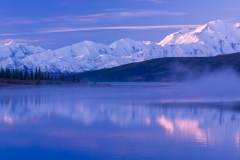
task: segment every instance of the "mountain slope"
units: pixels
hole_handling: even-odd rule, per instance
[[[211,57],[173,57],[161,58],[135,63],[125,65],[107,69],[103,69],[94,71],[90,71],[81,73],[80,76],[82,81],[113,82],[146,82],[163,81],[161,82],[168,81],[179,81],[198,78],[202,75],[211,72],[218,71],[226,69],[232,69],[239,73],[240,73],[240,53],[222,55]]]
[[[67,73],[88,71],[92,70],[96,70],[104,68],[109,68],[126,64],[158,58],[169,57],[205,57],[240,52],[240,24],[232,24],[217,20],[206,24],[195,29],[183,29],[168,36],[158,43],[150,42],[141,42],[128,39],[121,39],[108,46],[104,44],[96,43],[88,41],[85,41],[55,50],[44,50],[43,48],[39,47],[30,46],[26,44],[11,43],[4,45],[0,45],[0,64],[3,68],[7,67],[12,68],[26,68],[30,70],[40,67],[45,71],[52,72],[67,72]]]

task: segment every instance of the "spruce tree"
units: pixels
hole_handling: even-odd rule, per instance
[[[35,73],[35,80],[39,79],[38,78],[38,70],[36,66]]]
[[[72,77],[72,82],[75,82],[75,74],[73,74]]]
[[[80,82],[80,74],[78,74],[76,80],[78,82]]]
[[[13,78],[16,79],[18,78],[17,75],[18,72],[17,69],[14,69]]]
[[[59,79],[61,80],[59,81],[65,81],[65,74],[63,74],[65,73],[61,74]]]
[[[24,75],[23,77],[23,72],[24,71],[20,70],[19,77],[20,80],[24,80],[23,79]]]
[[[42,75],[40,67],[39,66],[38,73],[38,78],[37,76],[38,80],[41,80],[41,75]]]
[[[17,68],[15,71],[15,79],[20,79],[19,76],[20,78],[19,74],[19,70]]]
[[[11,75],[11,73],[10,69],[6,67],[5,72],[5,78],[10,79]]]
[[[0,78],[4,78],[4,72],[5,72],[3,68],[1,66],[0,74]]]
[[[59,79],[61,82],[63,79],[63,75],[61,73]]]
[[[29,79],[29,74],[27,69],[25,69],[24,75],[24,79],[27,80]]]
[[[13,79],[11,80],[15,79],[15,70],[13,69],[11,73],[11,78],[9,79]]]
[[[30,75],[30,79],[33,80],[34,78],[33,71],[31,69]]]

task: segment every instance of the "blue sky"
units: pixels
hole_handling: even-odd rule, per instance
[[[100,43],[109,44],[121,38],[130,38],[136,40],[149,40],[157,42],[161,40],[167,35],[180,29],[185,27],[192,28],[210,21],[219,19],[234,23],[240,22],[240,1],[238,0],[176,0],[0,0],[0,44],[6,43],[12,40],[16,42],[22,42],[42,46],[47,49],[54,49],[86,40],[94,41]]]

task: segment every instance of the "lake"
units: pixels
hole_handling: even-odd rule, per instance
[[[111,87],[47,86],[26,88],[22,87],[16,88],[0,88],[0,155],[1,159],[59,159],[153,159],[178,159],[182,160],[189,159],[232,159],[240,159],[240,91],[238,86],[211,85],[179,83],[112,83]]]

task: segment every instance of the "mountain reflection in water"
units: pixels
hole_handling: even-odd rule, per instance
[[[206,94],[196,95],[191,91],[182,93],[177,87],[157,86],[115,86],[107,88],[75,87],[65,87],[2,89],[0,97],[0,129],[2,133],[0,135],[0,148],[9,147],[26,147],[37,146],[41,148],[49,148],[56,150],[63,147],[65,149],[91,155],[90,158],[97,158],[90,154],[99,154],[101,158],[110,158],[106,155],[123,158],[131,155],[136,159],[136,155],[148,158],[160,158],[178,155],[186,158],[183,151],[182,145],[188,148],[188,144],[197,143],[196,152],[204,147],[212,149],[216,149],[214,153],[218,153],[228,147],[229,151],[225,151],[225,156],[233,155],[232,159],[239,157],[240,143],[240,107],[237,95],[229,98],[229,94],[222,94],[211,92]],[[176,151],[165,153],[164,150],[172,150],[174,144]],[[151,150],[139,146],[150,146]],[[212,94],[213,100],[208,96]],[[225,158],[220,153],[221,158]],[[161,148],[167,147],[161,151]],[[171,143],[178,143],[178,145]]]

